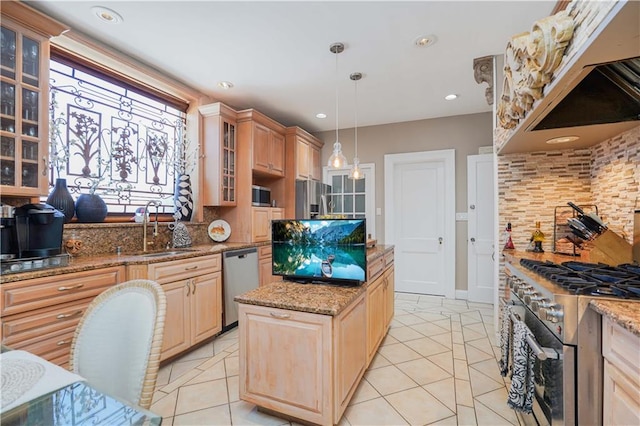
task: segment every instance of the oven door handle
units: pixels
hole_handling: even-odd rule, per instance
[[[531,334],[527,334],[526,338],[526,342],[534,352],[534,353],[539,360],[543,361],[548,359],[561,360],[563,359],[563,355],[553,348],[543,347],[539,344]],[[513,322],[517,321],[521,321],[513,312],[509,311],[510,319]],[[512,306],[515,304],[505,302],[501,299],[500,301],[504,308],[508,305]]]

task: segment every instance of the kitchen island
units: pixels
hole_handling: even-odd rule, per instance
[[[236,297],[239,307],[239,334],[240,398],[257,405],[263,410],[283,416],[323,425],[338,424],[366,369],[388,329],[393,313],[393,246],[379,246],[367,252],[368,281],[360,286],[352,287],[318,284],[300,284],[289,282],[275,282]]]

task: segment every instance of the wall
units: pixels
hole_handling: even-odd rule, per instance
[[[453,117],[448,117],[365,127],[358,127],[358,154],[361,163],[376,163],[376,207],[383,209],[382,215],[376,217],[376,234],[379,242],[384,243],[384,154],[390,154],[448,149],[455,149],[456,161],[456,212],[467,212],[467,156],[477,154],[480,146],[492,146],[492,122],[491,113],[480,113]],[[456,290],[467,290],[467,222],[456,222]],[[354,135],[353,128],[339,131],[339,137],[345,155],[351,165],[354,155]],[[331,153],[335,139],[335,130],[314,134],[325,143],[322,153],[322,161],[325,165]]]
[[[563,206],[569,201],[579,204],[597,204],[600,215],[613,231],[623,236],[631,243],[633,232],[633,211],[640,193],[640,125],[632,130],[605,141],[589,149],[540,152],[498,156],[500,226],[502,230],[511,221],[513,229],[512,236],[516,249],[525,250],[536,221],[541,221],[541,228],[547,237],[543,247],[547,252],[552,250],[554,207]]]

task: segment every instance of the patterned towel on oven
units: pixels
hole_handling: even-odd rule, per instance
[[[500,335],[501,358],[499,361],[499,366],[500,372],[503,377],[507,375],[509,368],[509,364],[511,341],[511,309],[510,305],[503,305],[502,310],[502,318]]]
[[[510,387],[507,402],[508,406],[515,410],[531,414],[535,390],[534,377],[534,368],[536,357],[526,340],[528,335],[533,336],[531,332],[523,322],[515,320],[513,324],[513,368]]]

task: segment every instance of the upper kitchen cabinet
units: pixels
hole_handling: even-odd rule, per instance
[[[222,103],[215,103],[199,107],[199,111],[203,117],[203,174],[204,178],[203,193],[203,206],[237,206],[237,196],[236,192],[237,186],[236,166],[237,160],[236,123],[236,112]]]
[[[295,179],[308,179],[320,181],[322,178],[322,169],[320,161],[320,153],[324,143],[304,130],[299,127],[290,127],[286,129],[287,151],[293,163],[292,165],[295,171]]]
[[[35,11],[21,3],[13,1],[5,1],[2,5],[0,60],[0,191],[3,196],[37,197],[48,193],[48,147],[49,125],[48,115],[49,89],[49,38],[63,33],[67,28],[55,21]]]
[[[533,23],[531,30],[513,37],[506,47],[502,91],[498,96],[494,141],[496,150],[501,154],[524,152],[587,148],[631,129],[640,124],[640,95],[635,86],[639,78],[640,59],[638,18],[640,14],[640,2],[623,0],[614,2],[570,2],[567,9]]]
[[[238,112],[237,119],[240,133],[247,136],[251,141],[252,163],[252,169],[255,174],[263,175],[269,177],[285,177],[285,146],[284,127],[270,118],[255,110],[250,109]]]

